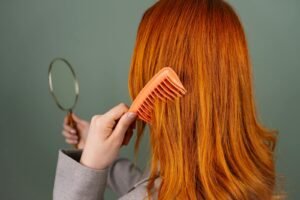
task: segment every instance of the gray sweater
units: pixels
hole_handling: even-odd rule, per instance
[[[82,151],[83,150],[60,150],[59,152],[53,192],[53,200],[103,200],[105,188],[108,187],[117,194],[119,200],[141,200],[148,196],[146,187],[149,179],[149,171],[148,169],[143,172],[130,161],[124,158],[117,158],[108,168],[101,170],[97,170],[86,167],[79,163]],[[152,195],[152,199],[157,199],[157,191],[161,181],[161,179],[158,175],[155,180],[154,191]]]

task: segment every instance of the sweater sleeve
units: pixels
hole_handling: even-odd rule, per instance
[[[118,198],[124,195],[129,192],[140,179],[143,178],[143,174],[142,170],[138,167],[131,161],[129,159],[123,158],[117,158],[110,166],[108,172],[107,181],[107,185],[113,192],[117,194]]]
[[[53,200],[103,200],[105,188],[107,183],[108,168],[101,170],[97,170],[89,168],[83,165],[79,162],[82,152],[82,150],[60,150],[59,152],[57,165],[55,178],[53,192]]]

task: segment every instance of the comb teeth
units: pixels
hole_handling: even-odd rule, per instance
[[[129,112],[136,112],[139,118],[147,123],[151,124],[151,119],[154,103],[157,98],[163,101],[168,101],[166,100],[174,101],[177,97],[181,97],[187,92],[177,75],[172,68],[168,67],[164,67],[149,81],[137,96],[130,107]]]

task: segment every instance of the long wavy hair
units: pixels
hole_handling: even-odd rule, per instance
[[[147,187],[149,197],[153,191],[155,177],[159,174],[161,181],[158,193],[158,200],[185,199],[215,199],[219,200],[230,199],[271,199],[275,182],[274,152],[277,130],[267,129],[258,120],[254,98],[252,72],[244,30],[237,15],[231,6],[222,0],[160,0],[148,9],[143,15],[139,25],[129,75],[129,90],[131,98],[134,99],[147,82],[162,68],[166,66],[173,68],[181,80],[187,91],[187,95],[172,102],[157,100],[154,105],[153,122],[149,127],[150,131],[151,155],[150,180]],[[145,122],[138,121],[137,128],[137,139],[135,145],[135,152],[137,152],[145,127]]]

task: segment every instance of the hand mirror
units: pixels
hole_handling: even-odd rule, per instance
[[[67,60],[63,58],[56,58],[51,61],[49,66],[48,73],[49,86],[50,92],[58,108],[68,113],[67,118],[67,124],[69,125],[77,131],[76,123],[73,118],[72,115],[73,110],[78,100],[79,92],[79,86],[77,77],[73,68]],[[74,146],[77,148],[77,145]]]

